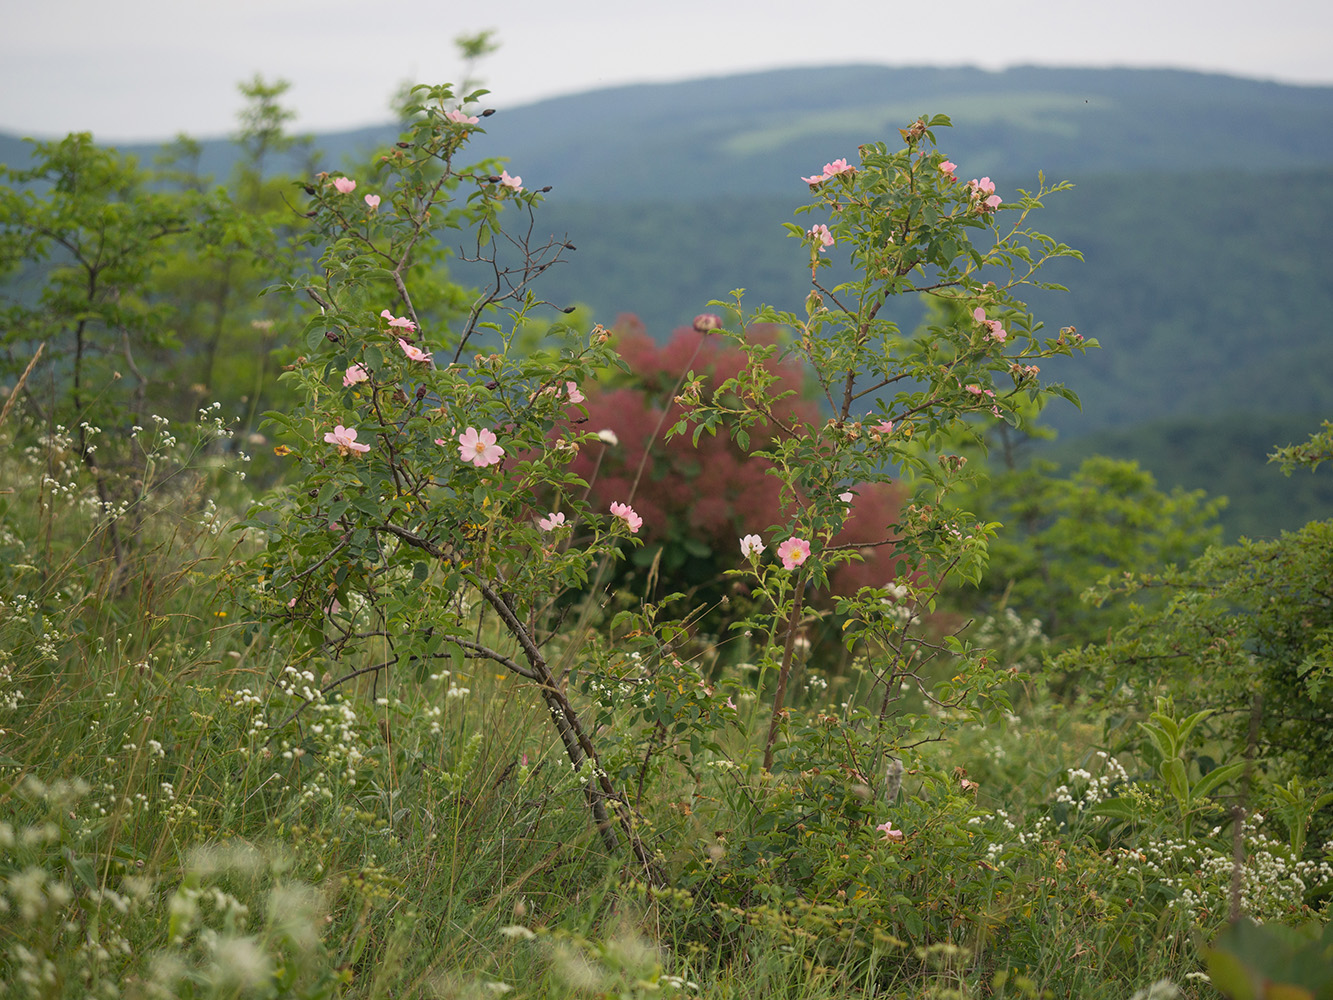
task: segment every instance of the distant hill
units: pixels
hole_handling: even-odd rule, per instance
[[[1333,88],[1296,86],[1179,70],[1016,68],[995,72],[971,68],[845,66],[780,70],[682,82],[609,88],[508,109],[486,121],[489,134],[473,144],[479,155],[507,155],[516,171],[572,200],[679,200],[789,192],[793,178],[836,156],[853,156],[858,142],[890,137],[921,113],[948,113],[957,126],[947,139],[950,155],[969,176],[988,175],[1029,182],[1041,168],[1051,177],[1147,170],[1176,171],[1293,169],[1333,164]],[[398,138],[395,126],[316,135],[328,166],[340,166]],[[224,138],[204,140],[202,170],[224,179],[236,154]],[[19,163],[23,150],[13,137],[0,135],[0,162]],[[121,147],[150,160],[156,145]]]
[[[1036,173],[1075,182],[1075,190],[1053,198],[1035,225],[1086,253],[1086,263],[1063,262],[1049,274],[1071,292],[1031,297],[1036,313],[1052,327],[1072,324],[1102,342],[1103,350],[1072,364],[1051,366],[1084,397],[1084,412],[1057,405],[1048,414],[1067,440],[1100,431],[1117,454],[1134,454],[1135,427],[1157,422],[1142,438],[1162,481],[1202,485],[1189,464],[1200,449],[1161,447],[1162,440],[1198,440],[1205,426],[1287,429],[1333,415],[1333,198],[1333,88],[1295,86],[1174,70],[904,68],[863,66],[788,70],[600,90],[509,109],[489,118],[470,151],[476,156],[504,155],[529,187],[553,185],[538,226],[569,235],[579,248],[567,265],[550,273],[541,289],[553,302],[587,302],[602,323],[632,311],[660,338],[734,287],[746,287],[748,303],[794,307],[805,295],[804,252],[779,229],[808,192],[798,179],[838,155],[854,158],[858,142],[888,139],[921,113],[948,113],[956,126],[939,134],[941,147],[968,177],[990,175],[1005,193],[1036,186]],[[398,137],[388,126],[313,137],[326,168],[350,168]],[[1251,441],[1243,447],[1209,449],[1209,463],[1233,456],[1228,490],[1272,474],[1253,464],[1264,449]],[[225,179],[237,153],[225,139],[203,142],[202,172]],[[1285,494],[1276,481],[1252,497],[1258,518]],[[0,134],[0,162],[22,163],[26,146]],[[1235,497],[1232,530],[1255,530],[1242,502]],[[1323,501],[1311,494],[1293,505],[1292,517]],[[919,307],[907,302],[898,319],[910,326]],[[150,163],[156,146],[128,147]]]

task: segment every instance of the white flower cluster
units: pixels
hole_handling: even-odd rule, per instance
[[[1228,912],[1234,861],[1229,850],[1222,850],[1205,840],[1168,839],[1150,843],[1127,856],[1141,863],[1130,869],[1178,893],[1169,905],[1189,915],[1194,922],[1203,924]],[[1322,861],[1291,860],[1288,846],[1257,830],[1264,818],[1257,813],[1245,826],[1245,861],[1241,883],[1241,904],[1244,911],[1258,920],[1279,918],[1302,906],[1303,898],[1311,888],[1333,885],[1333,869],[1327,853]]]
[[[356,731],[358,718],[352,706],[339,696],[330,700],[318,686],[315,673],[288,665],[278,681],[278,688],[281,694],[308,704],[306,711],[315,718],[306,728],[309,737],[318,745],[321,768],[312,770],[303,785],[301,795],[303,801],[321,798],[331,801],[334,797],[329,782],[333,775],[353,788],[357,783],[357,767],[365,759]],[[284,739],[278,749],[285,760],[295,760],[305,755],[305,749]],[[260,727],[252,727],[252,734]]]
[[[20,702],[25,699],[24,693],[14,682],[12,674],[13,668],[12,664],[7,662],[0,662],[0,710],[11,711],[17,708]],[[4,735],[4,730],[0,728],[0,735]]]
[[[1055,801],[1075,808],[1077,812],[1082,812],[1113,796],[1112,789],[1119,785],[1129,785],[1129,776],[1119,761],[1104,751],[1097,751],[1103,762],[1104,773],[1099,777],[1095,777],[1087,769],[1073,769],[1068,772],[1068,783],[1058,786],[1054,793]]]

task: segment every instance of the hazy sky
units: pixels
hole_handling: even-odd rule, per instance
[[[857,62],[899,65],[1173,66],[1291,82],[1333,85],[1333,4],[1326,0],[1269,0],[1243,3],[1208,0],[947,0],[943,4],[894,0],[620,0],[507,0],[488,4],[455,0],[236,0],[2,0],[5,17],[0,42],[0,131],[48,135],[88,129],[104,140],[160,139],[182,131],[201,137],[229,133],[241,103],[235,84],[255,74],[292,81],[286,103],[298,111],[295,130],[324,131],[387,121],[390,95],[403,83],[455,80],[462,68],[452,40],[459,34],[494,28],[502,47],[480,67],[496,107],[627,82],[660,81],[784,66]]]

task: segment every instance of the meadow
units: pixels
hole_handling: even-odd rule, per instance
[[[1017,442],[1040,436],[1043,405],[1073,395],[1040,369],[1096,346],[1068,326],[1051,331],[1023,303],[1046,262],[1079,253],[1034,228],[1060,183],[1001,193],[948,160],[949,119],[921,117],[792,183],[809,198],[787,231],[809,264],[809,298],[786,312],[725,293],[665,346],[551,306],[530,290],[568,248],[539,225],[542,197],[499,161],[465,162],[467,142],[485,126],[476,95],[419,87],[402,140],[356,169],[274,181],[258,165],[283,143],[280,89],[254,85],[246,159],[226,190],[153,186],[138,166],[77,136],[37,146],[32,167],[6,173],[0,212],[0,264],[25,284],[6,304],[0,500],[0,994],[27,997],[775,996],[780,997],[1325,997],[1333,994],[1332,794],[1333,522],[1317,521],[1268,541],[1220,545],[1215,505],[1199,493],[1164,492],[1133,463],[1093,457],[1071,472],[1003,462]],[[1286,472],[1307,476],[1333,455],[1333,426],[1273,453]],[[926,298],[921,325],[904,331],[879,311],[897,297]],[[837,253],[854,276],[827,281]]]

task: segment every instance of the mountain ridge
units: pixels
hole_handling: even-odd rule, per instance
[[[1140,169],[1266,168],[1265,159],[1289,168],[1333,164],[1333,87],[1291,84],[1176,69],[901,67],[865,65],[781,69],[672,82],[629,84],[550,98],[504,110],[486,121],[489,134],[476,136],[472,150],[480,156],[505,155],[518,170],[574,199],[636,200],[646,196],[688,201],[705,195],[776,193],[810,167],[816,147],[834,155],[853,156],[857,142],[889,137],[923,112],[950,114],[958,128],[941,138],[951,157],[969,170],[1018,183],[1043,168],[1049,176],[1093,170],[1098,173]],[[324,169],[337,169],[397,139],[398,129],[388,124],[314,135]],[[202,172],[223,180],[236,156],[229,139],[203,139]],[[23,148],[17,136],[0,132],[0,161],[14,165]],[[161,144],[135,143],[117,147],[147,161]]]
[[[896,131],[924,112],[949,114],[957,127],[938,131],[941,150],[958,164],[960,178],[990,175],[1004,195],[1036,186],[1037,173],[1076,184],[1034,217],[1035,227],[1086,253],[1086,264],[1058,261],[1048,277],[1069,286],[1069,295],[1037,294],[1029,302],[1051,329],[1070,324],[1102,342],[1102,350],[1044,373],[1065,380],[1084,397],[1084,411],[1053,407],[1048,422],[1069,437],[1097,434],[1128,455],[1138,426],[1160,477],[1207,439],[1195,431],[1184,448],[1159,444],[1194,423],[1250,413],[1254,422],[1289,428],[1333,415],[1333,289],[1325,262],[1333,257],[1333,204],[1323,195],[1333,184],[1333,88],[1172,69],[914,68],[863,65],[779,70],[603,88],[522,105],[487,118],[468,155],[504,155],[529,188],[554,185],[537,217],[541,228],[568,235],[579,248],[568,265],[545,276],[538,292],[560,305],[584,301],[603,324],[633,311],[659,339],[734,287],[747,287],[746,305],[798,306],[808,289],[806,250],[780,227],[809,196],[800,179],[839,155],[854,159],[858,142],[899,139]],[[398,138],[394,125],[315,136],[321,168],[366,172],[372,152]],[[1271,476],[1252,446],[1246,458],[1220,441],[1213,459],[1245,464],[1230,484]],[[224,179],[236,152],[227,141],[205,140],[202,171]],[[0,135],[0,163],[24,149],[15,138]],[[1255,509],[1271,513],[1280,485],[1255,498]],[[917,304],[909,301],[895,320],[910,329]],[[147,162],[160,146],[121,147]],[[305,171],[296,158],[275,168]]]

